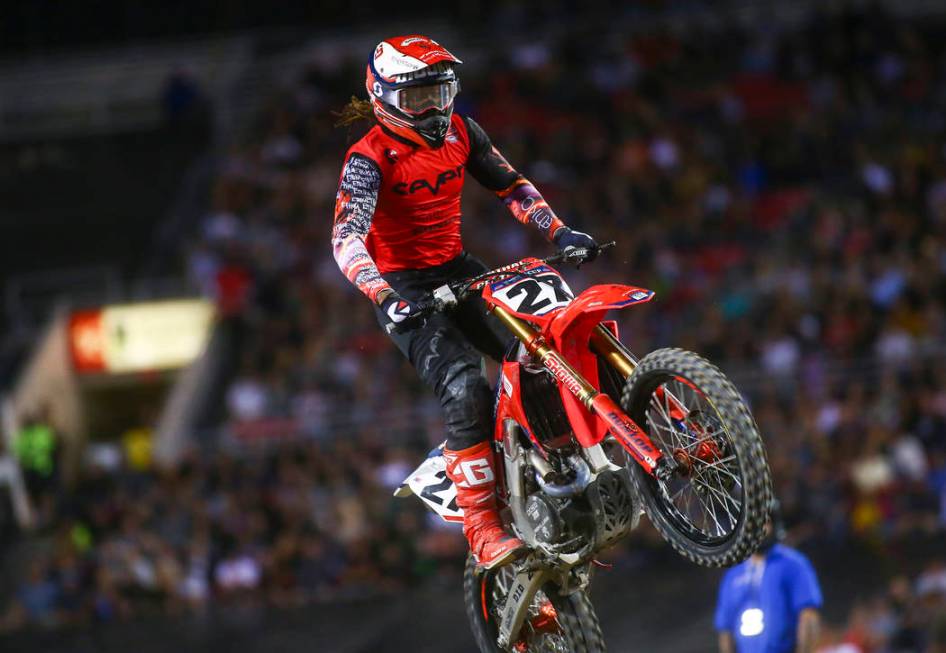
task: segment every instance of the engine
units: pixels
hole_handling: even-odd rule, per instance
[[[528,496],[526,500],[526,516],[538,542],[553,548],[562,553],[570,553],[578,550],[587,543],[594,530],[594,522],[588,502],[582,497],[558,498],[549,496],[539,491]]]
[[[533,473],[527,484],[529,490],[525,503],[525,514],[538,542],[559,552],[568,553],[579,550],[594,535],[594,520],[591,506],[584,495],[592,476],[587,464],[574,452],[552,451],[547,459],[534,449],[530,449],[526,456]]]
[[[525,516],[538,543],[558,553],[575,553],[590,543],[595,550],[608,546],[624,536],[638,524],[640,505],[626,470],[603,470],[592,479],[590,469],[576,453],[565,457],[564,452],[553,452],[547,461],[534,450],[530,450],[528,455],[534,474],[525,503]]]

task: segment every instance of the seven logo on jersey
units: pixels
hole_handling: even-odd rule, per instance
[[[423,189],[427,189],[432,195],[436,196],[443,185],[455,179],[462,179],[464,166],[461,164],[455,168],[446,170],[438,174],[433,184],[425,179],[419,179],[409,182],[401,182],[392,186],[392,191],[397,194],[405,196],[413,194]]]

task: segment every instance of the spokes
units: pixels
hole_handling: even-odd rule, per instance
[[[743,511],[743,484],[739,468],[739,462],[726,429],[715,409],[703,393],[687,382],[675,376],[668,379],[652,391],[646,413],[647,432],[665,456],[675,461],[678,472],[670,481],[660,482],[668,516],[709,543],[729,537],[737,527]]]

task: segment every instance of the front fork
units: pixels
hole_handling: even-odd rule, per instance
[[[665,479],[673,473],[674,465],[666,460],[639,426],[631,420],[607,394],[600,392],[555,350],[551,347],[533,326],[513,315],[500,306],[492,305],[491,311],[523,344],[528,352],[547,369],[590,411],[606,423],[612,435],[649,474]],[[634,370],[633,358],[607,329],[598,324],[592,342],[594,351],[601,354],[623,374],[628,375]]]
[[[592,332],[589,345],[592,351],[601,356],[614,368],[627,379],[637,367],[637,360],[634,356],[614,335],[609,329],[600,324]],[[666,403],[670,417],[681,422],[685,420],[689,411],[681,401],[662,386],[656,389],[654,394],[659,401]]]

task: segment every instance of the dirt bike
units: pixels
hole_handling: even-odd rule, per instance
[[[575,296],[551,263],[585,263],[614,242],[592,250],[573,248],[544,259],[528,258],[437,289],[415,319],[448,310],[472,296],[481,295],[488,309],[516,338],[503,360],[496,389],[494,444],[499,480],[497,491],[507,529],[528,544],[528,553],[511,564],[482,573],[470,556],[463,575],[466,610],[477,645],[483,653],[541,651],[597,652],[606,650],[598,620],[587,594],[596,556],[636,528],[642,511],[676,551],[697,564],[714,567],[736,564],[755,551],[762,539],[771,492],[771,479],[764,446],[754,420],[733,384],[715,366],[694,353],[675,348],[657,349],[639,360],[619,341],[617,323],[602,319],[607,312],[650,302],[656,293],[643,288],[615,284],[595,285]],[[405,480],[394,496],[416,495],[447,522],[462,522],[455,489],[446,473],[440,446]]]

